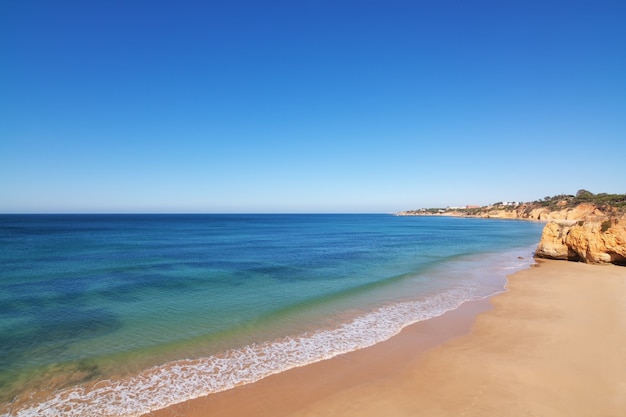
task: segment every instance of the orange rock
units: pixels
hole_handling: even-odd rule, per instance
[[[626,265],[626,214],[619,217],[611,217],[603,215],[597,215],[595,209],[584,219],[577,222],[569,221],[551,221],[545,227],[536,252],[537,257],[556,259],[578,260],[588,263],[610,263]]]

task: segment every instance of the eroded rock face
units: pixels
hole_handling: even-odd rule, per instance
[[[565,240],[570,231],[572,224],[570,223],[551,221],[544,227],[538,247],[535,254],[538,257],[553,259],[568,260],[579,260],[578,255],[566,245]]]
[[[575,221],[583,220],[588,218],[591,216],[603,216],[603,214],[594,204],[583,203],[575,207],[556,211],[550,213],[547,218],[549,220],[556,220],[561,219]]]
[[[544,228],[540,242],[536,251],[537,257],[578,261],[589,263],[612,263],[626,266],[626,214],[619,217],[613,217],[598,215],[590,215],[583,220],[573,221],[562,220],[558,221],[550,221]]]
[[[515,210],[488,210],[483,212],[478,215],[479,217],[494,218],[503,218],[524,219],[544,221],[557,220],[581,220],[591,216],[600,216],[605,214],[593,204],[583,203],[571,208],[564,208],[553,211],[546,207],[534,207],[531,205],[523,204]]]

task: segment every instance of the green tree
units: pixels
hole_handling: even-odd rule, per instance
[[[579,200],[591,200],[594,196],[595,195],[591,192],[584,189],[579,189],[576,194],[576,198]]]

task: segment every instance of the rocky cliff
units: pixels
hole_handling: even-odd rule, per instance
[[[626,194],[594,194],[586,190],[579,190],[576,195],[559,195],[528,203],[495,203],[489,206],[439,209],[424,209],[401,212],[397,214],[402,216],[436,215],[468,217],[539,220],[547,222],[536,252],[536,257],[577,261],[589,263],[611,263],[626,266]]]
[[[626,266],[626,215],[617,216],[597,215],[591,215],[579,220],[567,220],[563,219],[550,221],[544,228],[541,239],[536,251],[536,256],[542,258],[559,259],[592,263],[611,263]]]
[[[594,204],[588,203],[582,203],[576,206],[554,210],[544,207],[529,206],[522,205],[514,210],[484,211],[479,217],[498,218],[511,218],[547,221],[535,254],[539,258],[559,259],[597,264],[610,263],[626,266],[626,214],[617,212],[609,207],[600,208]]]
[[[525,203],[519,205],[513,209],[483,209],[474,214],[460,213],[454,214],[456,215],[489,218],[522,219],[546,221],[555,220],[581,220],[593,215],[598,216],[605,215],[605,212],[598,208],[595,204],[583,203],[573,207],[566,207],[554,210],[547,207],[543,207],[532,203]]]

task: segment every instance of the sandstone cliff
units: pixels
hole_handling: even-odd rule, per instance
[[[579,261],[590,263],[611,263],[626,266],[626,194],[594,194],[586,190],[579,190],[576,195],[559,195],[528,203],[495,203],[488,206],[478,207],[468,206],[464,208],[424,209],[401,212],[397,215],[411,216],[418,215],[442,215],[447,216],[534,220],[547,222],[536,252],[536,257]]]
[[[559,259],[592,263],[611,263],[626,266],[626,215],[614,216],[593,215],[577,221],[569,220],[562,220],[550,221],[544,228],[541,239],[536,251],[536,256],[542,258]]]
[[[610,263],[621,265],[626,265],[626,214],[619,214],[608,208],[601,209],[592,203],[583,203],[576,206],[553,210],[543,207],[537,207],[521,205],[514,210],[507,210],[485,211],[479,217],[498,218],[512,218],[548,221],[543,231],[542,236],[535,254],[539,258],[559,259],[597,264]]]
[[[515,209],[491,209],[483,210],[474,215],[475,217],[488,218],[522,219],[546,221],[553,220],[581,220],[593,215],[600,216],[606,214],[595,205],[588,203],[583,203],[576,206],[552,210],[546,207],[539,207],[535,204],[529,203],[518,205]]]

